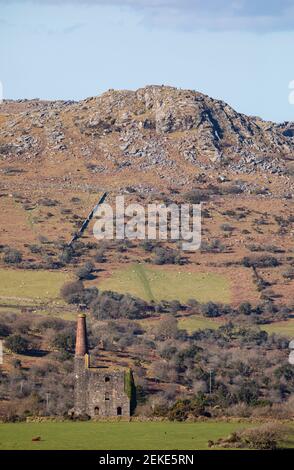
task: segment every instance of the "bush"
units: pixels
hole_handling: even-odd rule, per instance
[[[20,335],[15,334],[8,337],[5,342],[5,346],[12,352],[18,354],[24,354],[28,349],[29,345],[28,341],[24,337]]]
[[[144,240],[140,245],[140,247],[141,247],[148,253],[149,251],[149,253],[153,251],[156,245],[155,243],[148,240]]]
[[[168,411],[167,415],[170,420],[182,421],[186,420],[189,416],[196,417],[200,416],[205,414],[205,401],[202,395],[200,395],[190,400],[178,400]]]
[[[279,440],[283,439],[286,435],[288,431],[286,427],[276,424],[269,423],[255,428],[245,430],[237,434],[241,443],[246,448],[258,450],[273,450],[277,449]]]
[[[294,268],[289,268],[288,270],[283,273],[283,277],[286,279],[293,280],[294,278]]]
[[[104,291],[106,292],[99,293],[93,301],[91,305],[94,317],[95,317],[99,320],[108,319],[116,319],[121,318],[138,319],[146,317],[146,313],[149,308],[148,304],[144,301],[140,299],[127,295],[120,294],[109,291]]]
[[[92,273],[94,270],[94,266],[92,262],[86,262],[85,265],[78,269],[76,273],[77,277],[81,280],[91,279],[92,277]]]
[[[218,317],[222,315],[222,313],[221,309],[219,305],[212,302],[208,302],[207,304],[203,304],[201,307],[201,311],[203,315],[207,317],[212,318]]]
[[[21,252],[15,249],[7,247],[4,251],[4,262],[8,264],[17,264],[21,263],[22,259],[22,256]]]
[[[3,323],[0,323],[0,337],[4,337],[9,336],[11,332],[9,327]]]
[[[243,193],[243,188],[239,185],[230,185],[223,188],[222,187],[222,192],[224,195],[227,194],[239,194]]]
[[[220,227],[222,231],[231,233],[232,232],[234,231],[234,227],[233,227],[230,225],[226,223],[223,224],[222,223]]]
[[[38,201],[38,204],[46,207],[53,207],[57,205],[59,203],[55,200],[53,200],[49,198],[43,198]]]
[[[218,253],[223,252],[227,249],[226,248],[221,242],[219,239],[215,239],[210,242],[203,240],[201,244],[201,251],[204,252],[211,252]]]
[[[62,297],[67,303],[72,304],[76,304],[83,303],[83,299],[84,289],[83,283],[79,281],[75,281],[77,282],[73,282],[67,283],[62,287],[60,292]]]
[[[199,204],[204,201],[207,201],[209,197],[209,193],[207,190],[203,190],[195,189],[184,194],[184,196],[183,196],[185,200],[186,201],[192,204]]]
[[[72,304],[83,304],[89,307],[91,303],[97,299],[99,292],[96,287],[88,288],[84,288],[82,281],[77,281],[73,282],[67,283],[61,288],[61,296],[67,303]]]
[[[241,385],[241,386],[237,394],[237,397],[238,401],[243,402],[249,405],[256,405],[259,397],[259,389],[258,385],[254,382],[250,382],[246,383],[246,382]]]
[[[103,248],[101,248],[97,250],[95,257],[95,261],[99,263],[102,263],[106,262],[105,251]]]
[[[253,313],[253,308],[251,304],[248,302],[244,302],[239,306],[239,310],[240,314],[247,315],[251,315],[252,311]]]
[[[155,331],[154,331],[156,339],[161,340],[166,340],[176,338],[179,332],[178,328],[178,324],[177,320],[174,316],[170,315],[167,315],[161,319],[156,325],[155,327]]]
[[[71,262],[73,257],[73,252],[71,248],[67,247],[63,249],[60,255],[59,260],[61,263],[65,265]]]
[[[22,365],[22,364],[20,360],[15,358],[15,359],[12,360],[12,366],[16,369],[21,369]]]
[[[210,441],[208,442],[209,447],[218,446],[225,448],[232,448],[262,450],[277,450],[280,441],[286,438],[290,430],[285,426],[273,423],[268,423],[258,427],[234,432],[226,438],[219,438],[216,442]]]
[[[265,268],[270,267],[275,267],[279,266],[280,262],[275,257],[271,256],[262,256],[257,258],[245,257],[243,258],[242,263],[245,267]]]
[[[155,251],[156,255],[153,262],[158,265],[171,264],[180,264],[180,265],[184,263],[184,261],[181,256],[179,252],[176,251],[171,249],[157,248]]]
[[[65,321],[61,319],[57,318],[52,318],[48,317],[43,319],[42,319],[37,323],[37,327],[40,331],[44,331],[48,329],[51,329],[57,331],[64,329],[65,325]]]
[[[55,336],[52,341],[52,346],[62,352],[66,352],[70,353],[74,352],[75,346],[75,335],[74,331],[70,330],[63,330],[65,331],[58,332]]]

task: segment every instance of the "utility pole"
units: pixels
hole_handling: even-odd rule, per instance
[[[211,396],[212,390],[212,376],[213,370],[210,369],[209,372],[209,392]]]
[[[46,392],[46,411],[48,414],[49,410],[49,403],[50,393],[48,392]]]

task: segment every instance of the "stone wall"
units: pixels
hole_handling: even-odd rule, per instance
[[[114,371],[110,371],[107,369],[89,369],[89,379],[88,388],[89,392],[88,409],[88,414],[91,416],[99,415],[100,416],[130,416],[130,401],[124,390],[124,370]]]
[[[125,391],[125,373],[124,369],[97,368],[88,367],[87,356],[75,358],[75,414],[80,415],[86,414],[92,417],[112,417],[117,416],[130,417],[130,400]]]
[[[74,386],[74,406],[75,414],[80,415],[88,414],[87,413],[88,389],[88,374],[85,362],[85,357],[75,357],[74,362],[75,385]]]

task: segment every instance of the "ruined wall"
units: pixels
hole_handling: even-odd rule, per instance
[[[130,401],[124,390],[124,371],[110,371],[107,369],[92,369],[94,370],[89,369],[89,376],[88,389],[89,393],[88,406],[88,414],[91,416],[130,416]]]
[[[85,358],[75,357],[75,404],[74,408],[77,415],[87,414],[92,417],[96,416],[111,417],[117,416],[130,417],[130,400],[125,391],[125,370],[116,370],[105,368],[95,368],[87,367],[87,354]]]
[[[75,357],[74,362],[74,373],[75,377],[74,394],[74,410],[77,415],[83,415],[87,413],[88,391],[88,373],[87,369],[85,365],[85,357]]]

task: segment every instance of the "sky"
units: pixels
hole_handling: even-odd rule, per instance
[[[109,89],[136,89],[149,84],[162,84],[197,90],[216,98],[224,100],[240,112],[280,122],[287,120],[294,121],[294,106],[289,99],[292,86],[294,92],[294,0],[38,0],[0,0],[0,78],[3,88],[3,97],[9,99],[31,98],[52,99],[72,99],[77,100],[100,94]]]

